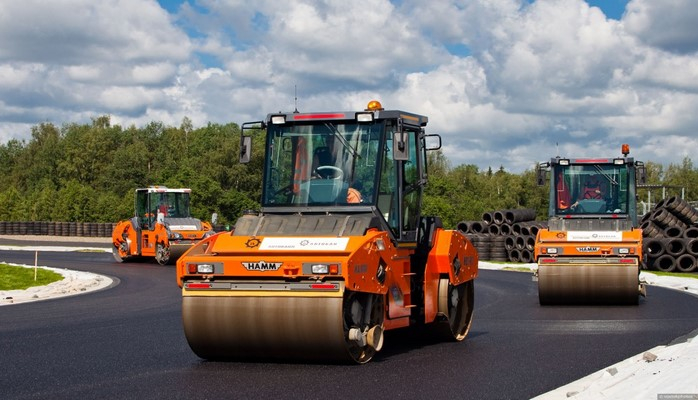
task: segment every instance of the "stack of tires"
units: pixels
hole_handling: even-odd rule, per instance
[[[647,257],[647,261],[644,267],[648,269],[669,272],[677,271],[684,272],[693,272],[698,270],[698,211],[682,198],[675,196],[658,202],[655,208],[642,217],[640,226],[643,231],[643,250]]]
[[[512,230],[512,234],[506,238],[505,245],[508,253],[508,257],[511,262],[516,262],[529,263],[534,262],[534,250],[537,234],[539,229],[547,226],[547,222],[537,221],[523,221],[513,224]]]
[[[64,222],[42,221],[0,221],[0,235],[38,235],[61,236],[98,237],[110,237],[116,224],[112,223]]]
[[[533,251],[535,243],[535,237],[539,228],[546,225],[542,222],[535,221],[536,213],[535,209],[506,209],[483,213],[481,221],[463,221],[457,224],[457,229],[466,235],[476,248],[478,252],[479,259],[489,261],[521,262],[528,263],[533,261]]]

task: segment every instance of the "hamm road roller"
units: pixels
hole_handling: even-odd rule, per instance
[[[645,183],[645,164],[628,156],[630,146],[623,144],[621,157],[611,158],[582,158],[574,159],[557,157],[539,165],[537,176],[538,184],[545,185],[547,172],[550,174],[549,211],[548,228],[538,230],[534,252],[537,265],[539,304],[638,304],[640,295],[644,295],[644,288],[639,279],[642,257],[642,233],[638,226],[636,183]]]
[[[174,261],[194,244],[200,240],[213,234],[214,232],[210,223],[192,217],[190,213],[190,196],[191,190],[187,188],[169,188],[162,186],[153,186],[145,188],[139,188],[135,190],[135,215],[131,219],[120,221],[112,231],[113,255],[117,262],[123,262],[135,257],[154,257],[159,264],[165,265]],[[215,225],[215,213],[211,220]]]
[[[217,234],[193,246],[177,261],[177,279],[182,291],[182,312],[184,332],[191,349],[203,359],[278,359],[341,363],[366,363],[382,348],[385,330],[420,326],[446,340],[463,341],[471,325],[478,258],[474,246],[458,231],[444,229],[438,216],[421,216],[422,195],[427,175],[427,151],[441,148],[441,136],[424,134],[428,117],[402,111],[384,110],[378,101],[370,101],[368,109],[356,111],[269,114],[265,120],[242,124],[240,161],[250,161],[251,133],[266,136],[261,210],[247,213],[237,220],[234,230]]]

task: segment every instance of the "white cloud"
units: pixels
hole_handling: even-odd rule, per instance
[[[175,16],[167,13],[153,0],[66,0],[59,2],[26,1],[0,2],[0,140],[30,137],[31,126],[42,122],[89,122],[92,117],[110,113],[113,123],[144,125],[154,120],[177,126],[186,115],[198,127],[210,121],[223,123],[256,120],[273,111],[361,109],[369,99],[379,98],[387,108],[400,108],[430,116],[429,130],[443,135],[445,153],[453,165],[468,164],[519,171],[555,155],[558,150],[568,156],[615,156],[622,142],[631,142],[635,158],[664,163],[679,162],[688,142],[695,144],[698,69],[696,13],[685,0],[632,0],[621,21],[606,18],[600,10],[581,0],[487,0],[422,2],[417,0],[362,0],[349,3],[337,0],[294,0],[280,7],[278,1],[202,0],[184,2]],[[210,66],[197,58],[198,53],[219,61]],[[460,46],[466,53],[448,54],[451,46]]]
[[[626,13],[623,18],[624,25],[628,32],[634,34],[647,43],[667,51],[679,53],[695,53],[698,49],[698,32],[695,28],[698,20],[698,9],[695,2],[691,0],[631,0],[626,8]]]
[[[129,62],[167,58],[182,61],[189,56],[189,38],[173,26],[167,13],[153,0],[117,0],[98,2],[90,0],[66,0],[58,1],[24,0],[1,2],[0,11],[0,60],[19,62],[35,62],[70,65],[95,62]]]

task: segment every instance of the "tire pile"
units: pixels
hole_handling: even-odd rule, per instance
[[[100,237],[111,237],[113,229],[116,224],[112,223],[71,222],[26,221],[0,221],[0,235],[38,235],[61,236]]]
[[[506,209],[483,213],[481,221],[462,221],[457,224],[457,229],[469,239],[477,249],[480,260],[489,261],[515,262],[528,263],[533,262],[535,241],[536,235],[539,229],[547,225],[545,222],[535,221],[536,209]]]
[[[647,256],[647,260],[643,268],[668,272],[693,272],[698,270],[698,211],[682,198],[676,196],[662,200],[656,204],[655,208],[642,217],[640,226],[643,231],[643,251]]]

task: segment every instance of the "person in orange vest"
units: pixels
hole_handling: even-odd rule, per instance
[[[581,195],[583,199],[604,199],[604,194],[601,186],[601,182],[598,175],[594,174],[589,177],[586,181]]]
[[[598,175],[594,174],[587,178],[576,202],[572,204],[572,208],[576,207],[580,200],[586,200],[590,199],[597,200],[603,200],[605,197],[605,191],[602,186],[601,181]]]
[[[360,192],[360,190],[362,187],[361,183],[357,181],[353,182],[353,187],[349,187],[347,191],[347,203],[361,203],[362,201],[362,196]]]

